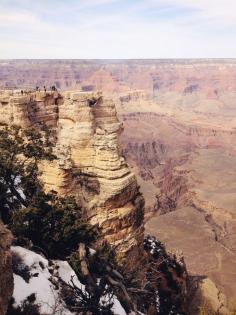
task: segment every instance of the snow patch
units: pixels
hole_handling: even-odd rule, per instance
[[[71,284],[71,280],[73,279],[73,283],[79,288],[83,290],[85,290],[85,286],[79,281],[74,271],[71,267],[67,261],[54,260],[55,265],[59,267],[58,271],[59,277],[62,280],[66,283],[69,284]]]
[[[111,310],[113,311],[115,315],[127,315],[127,314],[124,309],[121,305],[119,301],[115,296],[113,302],[114,303]]]
[[[65,303],[60,297],[60,289],[61,284],[59,280],[61,280],[67,284],[71,284],[71,280],[73,279],[74,284],[83,291],[85,292],[85,287],[79,280],[74,271],[71,267],[68,262],[64,261],[56,260],[50,262],[45,258],[34,252],[19,246],[12,246],[11,250],[13,254],[18,255],[21,259],[23,264],[29,268],[30,276],[29,282],[27,282],[18,274],[14,274],[14,288],[13,297],[17,306],[21,304],[28,296],[34,293],[36,297],[36,302],[40,307],[40,312],[45,315],[72,315],[74,314],[67,309]],[[112,299],[113,306],[111,310],[113,311],[115,315],[127,315],[127,314],[115,295]],[[105,302],[108,300],[108,296],[105,296],[100,300]]]
[[[12,253],[19,255],[25,265],[28,266],[31,276],[28,283],[19,275],[14,274],[14,288],[13,297],[15,301],[15,305],[19,305],[31,294],[35,293],[36,297],[36,303],[40,305],[40,312],[46,315],[48,314],[63,315],[71,315],[72,313],[66,309],[64,304],[59,295],[59,289],[55,287],[51,281],[53,278],[52,274],[50,273],[50,269],[48,260],[42,257],[42,256],[24,248],[17,246],[11,247]],[[60,271],[63,275],[66,269],[65,265],[69,263],[65,262],[61,262],[64,267],[64,272]],[[67,277],[69,277],[72,273],[72,269],[70,270],[67,265],[67,270],[71,272]],[[62,280],[66,279],[65,274]],[[58,271],[58,273],[60,269],[60,265]]]

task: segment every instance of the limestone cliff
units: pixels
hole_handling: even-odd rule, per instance
[[[0,315],[4,315],[6,312],[8,304],[13,292],[13,275],[11,267],[11,258],[10,247],[12,239],[11,233],[4,226],[0,220]]]
[[[58,158],[55,162],[42,164],[42,177],[46,190],[54,190],[63,195],[68,194],[75,194],[79,202],[83,205],[92,224],[98,224],[102,231],[104,238],[117,247],[117,251],[122,256],[130,254],[129,264],[138,261],[139,247],[142,243],[143,231],[143,224],[142,220],[144,201],[138,189],[135,175],[131,172],[119,150],[119,137],[122,127],[117,118],[115,106],[111,100],[104,99],[100,93],[73,92],[66,92],[60,96],[57,92],[50,93],[40,92],[30,92],[22,94],[16,91],[0,94],[0,121],[7,123],[19,124],[24,127],[32,126],[36,127],[45,124],[51,128],[55,134],[55,153]]]

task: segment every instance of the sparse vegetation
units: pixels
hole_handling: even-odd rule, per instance
[[[85,216],[82,214],[82,210],[77,204],[75,198],[71,197],[66,198],[58,197],[55,192],[45,193],[42,184],[39,179],[39,162],[43,160],[47,160],[51,161],[56,158],[53,154],[53,144],[49,130],[43,128],[40,132],[33,129],[24,130],[18,126],[10,126],[4,125],[0,130],[0,152],[1,156],[0,167],[0,206],[2,219],[9,225],[16,238],[18,244],[25,245],[32,243],[44,252],[47,256],[55,258],[64,258],[77,248],[79,242],[89,243],[94,240],[96,234],[94,228],[87,224]]]
[[[56,193],[46,194],[42,193],[36,197],[36,202],[29,207],[20,209],[13,214],[11,227],[13,232],[17,236],[20,243],[24,244],[27,240],[31,240],[33,244],[40,248],[46,253],[48,257],[64,259],[74,251],[77,249],[79,241],[88,244],[94,241],[96,235],[95,228],[86,223],[86,220],[83,215],[80,208],[73,197],[64,198],[58,197]]]
[[[39,172],[38,163],[42,160],[51,160],[55,159],[52,150],[53,146],[49,131],[43,128],[40,132],[33,129],[24,130],[18,126],[1,125],[0,132],[0,152],[1,156],[0,165],[0,201],[1,217],[5,223],[10,223],[12,212],[24,207],[28,207],[40,191],[42,191],[42,186],[38,179]]]

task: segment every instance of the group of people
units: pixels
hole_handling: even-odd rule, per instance
[[[50,87],[50,91],[53,92],[57,91],[57,89],[55,85],[54,85]],[[28,91],[24,90],[21,90],[21,95],[28,94]],[[39,86],[36,86],[35,90],[36,92],[40,92],[41,90]],[[46,86],[43,86],[43,90],[46,94],[47,90]]]
[[[50,91],[52,92],[57,91],[57,89],[55,85],[54,85],[50,87]],[[40,93],[40,87],[38,86],[36,86],[36,91],[39,91]],[[45,92],[47,92],[47,90],[46,86],[43,86],[44,93]]]

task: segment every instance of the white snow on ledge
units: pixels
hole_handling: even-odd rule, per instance
[[[64,304],[60,299],[59,294],[59,290],[56,290],[51,281],[49,280],[52,276],[49,270],[49,265],[48,260],[43,257],[42,256],[24,248],[17,246],[11,248],[13,254],[16,254],[22,258],[24,264],[28,267],[32,276],[29,280],[28,284],[21,276],[14,274],[14,289],[13,296],[15,300],[15,305],[20,305],[27,297],[33,293],[35,293],[36,297],[36,303],[40,305],[40,312],[44,314],[50,314],[71,315],[72,313],[68,310],[66,308]],[[62,262],[67,264],[67,268],[70,273],[75,275],[72,269],[67,262]]]
[[[12,246],[11,249],[12,253],[20,257],[24,265],[28,267],[31,275],[28,284],[20,275],[14,274],[14,288],[13,297],[15,301],[15,305],[19,305],[31,294],[35,293],[36,297],[36,303],[40,305],[40,312],[45,315],[72,315],[74,314],[67,309],[65,303],[60,299],[59,292],[60,290],[55,288],[55,287],[49,279],[53,278],[54,280],[58,281],[58,279],[62,280],[67,283],[70,283],[72,276],[74,284],[84,291],[85,287],[78,279],[74,271],[66,261],[55,260],[53,261],[54,267],[58,265],[57,273],[57,277],[48,271],[53,269],[49,264],[49,261],[40,255],[34,252],[19,246]],[[125,311],[116,297],[114,297],[114,303],[112,310],[115,315],[127,315]]]

